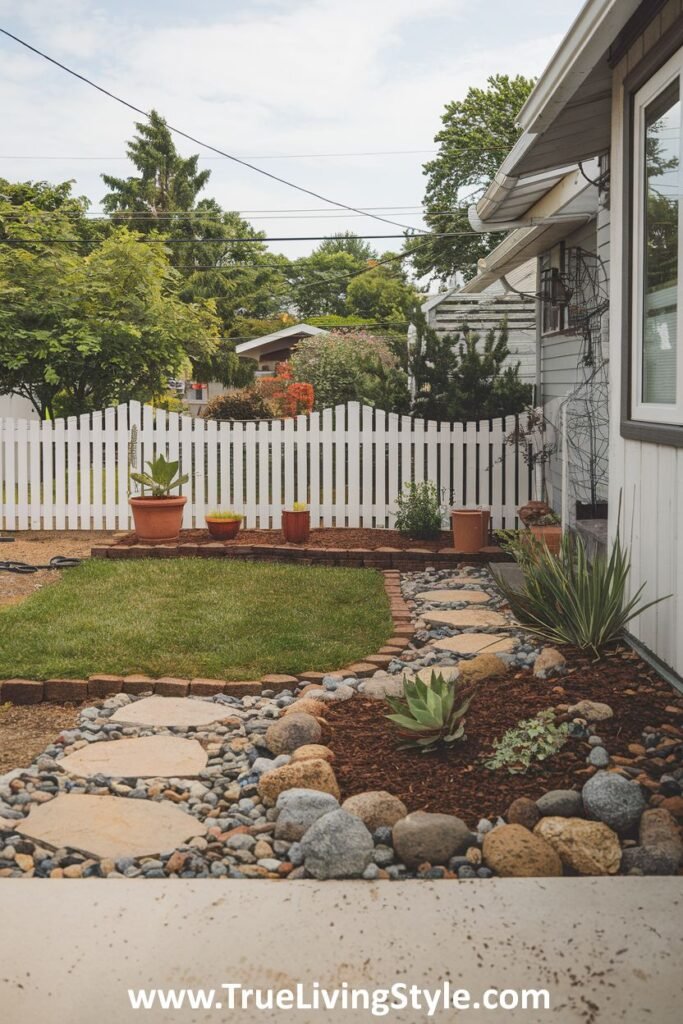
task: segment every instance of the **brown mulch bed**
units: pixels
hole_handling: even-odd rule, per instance
[[[46,747],[52,743],[63,729],[70,729],[76,726],[80,705],[44,704],[29,706],[0,705],[0,774],[18,767],[28,766]]]
[[[443,530],[436,540],[416,540],[408,538],[394,530],[381,530],[346,528],[323,528],[311,530],[310,537],[304,546],[315,548],[330,548],[374,550],[381,547],[390,547],[400,549],[417,549],[435,551],[452,546],[452,534]],[[286,543],[282,531],[278,530],[242,529],[235,540],[227,542],[230,546],[246,545],[250,546],[273,545],[281,546]],[[179,543],[206,544],[215,542],[209,535],[207,530],[199,529],[181,531]],[[131,533],[121,538],[118,543],[128,546],[138,543],[135,534]]]
[[[360,696],[325,709],[325,717],[330,725],[326,741],[336,755],[334,767],[344,798],[368,790],[384,789],[401,798],[409,809],[456,814],[474,828],[479,818],[503,815],[514,798],[524,796],[535,799],[551,789],[580,788],[591,774],[585,762],[590,748],[585,741],[570,739],[560,752],[526,773],[512,775],[506,770],[489,771],[480,762],[490,754],[492,741],[519,722],[547,708],[587,699],[610,704],[615,717],[596,726],[610,754],[632,758],[627,744],[640,742],[644,727],[670,725],[680,730],[683,726],[683,700],[653,670],[633,654],[619,650],[597,662],[573,656],[574,671],[559,680],[540,681],[527,670],[483,682],[469,712],[466,726],[467,740],[446,752],[426,754],[398,749],[395,727],[384,717],[388,709],[382,701],[365,700]],[[645,769],[656,778],[671,765],[644,762]],[[680,715],[664,710],[670,706],[680,706]]]

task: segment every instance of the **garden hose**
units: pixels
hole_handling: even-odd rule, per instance
[[[61,556],[54,556],[47,565],[33,565],[19,561],[0,561],[0,571],[5,571],[18,574],[32,574],[41,570],[59,570],[75,566],[81,564],[81,559]]]

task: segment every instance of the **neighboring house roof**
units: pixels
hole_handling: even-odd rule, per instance
[[[518,120],[524,131],[502,164],[494,179],[469,216],[475,230],[501,229],[506,221],[510,227],[524,213],[523,204],[532,195],[529,207],[560,180],[553,181],[554,175],[565,175],[569,165],[588,160],[608,150],[610,145],[611,103],[611,78],[610,53],[618,36],[641,5],[641,0],[589,0],[585,4],[522,108]]]
[[[272,333],[238,344],[235,349],[236,354],[257,357],[284,347],[282,343],[289,340],[293,342],[300,338],[313,336],[327,332],[324,329],[303,323],[299,323]]]

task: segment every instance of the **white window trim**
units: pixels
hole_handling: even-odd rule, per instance
[[[681,130],[681,169],[683,173],[683,49],[678,52],[634,95],[633,159],[633,242],[632,322],[633,326],[632,365],[631,420],[646,422],[678,425],[683,424],[683,195],[679,200],[677,313],[677,370],[676,393],[676,404],[646,403],[641,400],[643,339],[643,301],[644,295],[643,266],[645,209],[644,170],[644,132],[645,110],[676,78],[680,78]]]

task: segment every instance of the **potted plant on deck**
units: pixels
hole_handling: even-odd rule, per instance
[[[146,462],[150,472],[130,472],[130,478],[141,487],[143,494],[130,496],[129,501],[133,515],[135,530],[138,540],[149,543],[164,543],[176,540],[179,536],[184,508],[187,498],[181,495],[172,496],[170,492],[188,481],[189,476],[178,474],[179,461],[168,461],[162,453],[157,458]],[[151,494],[144,494],[145,490],[149,490]]]
[[[286,543],[304,543],[309,539],[310,531],[310,512],[306,504],[301,502],[295,502],[291,509],[283,509],[282,514],[282,529]]]
[[[232,540],[237,536],[243,519],[243,515],[230,510],[224,511],[213,511],[205,516],[205,520],[210,536],[217,540]]]

